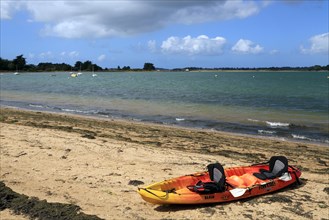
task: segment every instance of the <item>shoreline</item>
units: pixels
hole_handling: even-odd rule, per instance
[[[112,220],[114,215],[119,219],[162,219],[166,218],[175,219],[217,219],[224,215],[228,218],[249,219],[258,218],[319,219],[327,217],[329,205],[328,201],[329,189],[329,158],[327,146],[311,143],[285,141],[206,130],[184,128],[165,125],[123,120],[103,120],[98,118],[75,115],[28,111],[16,109],[0,108],[1,148],[1,181],[16,192],[52,202],[75,204],[81,207],[81,212]],[[157,206],[144,202],[136,191],[138,186],[129,184],[137,180],[146,185],[154,182],[203,170],[210,162],[219,161],[226,167],[245,165],[267,161],[272,155],[285,155],[291,165],[297,165],[302,171],[301,186],[254,198],[246,201],[195,207],[168,206]],[[1,211],[0,216],[7,216],[8,214]],[[277,213],[278,208],[281,212]]]
[[[219,130],[211,128],[194,127],[186,125],[173,124],[169,124],[153,121],[145,121],[137,120],[133,118],[107,117],[103,117],[99,115],[91,115],[75,113],[65,112],[61,112],[39,109],[41,110],[23,108],[19,107],[3,105],[0,105],[0,109],[11,109],[20,111],[35,112],[41,112],[47,114],[54,114],[72,116],[70,117],[86,118],[103,121],[131,122],[138,124],[143,124],[153,126],[151,125],[162,126],[172,128],[184,129],[198,131],[204,131],[212,133],[212,132],[219,133],[236,136],[248,137],[252,137],[260,139],[265,139],[277,141],[284,141],[296,143],[315,144],[313,145],[325,146],[329,147],[329,143],[325,142],[315,141],[316,140],[294,138],[274,136],[268,136],[264,135],[239,132],[227,131],[223,130]]]

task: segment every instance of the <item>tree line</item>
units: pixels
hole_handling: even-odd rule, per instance
[[[251,68],[245,67],[240,67],[236,68],[232,67],[214,68],[191,67],[177,68],[171,70],[173,71],[221,71],[233,71],[237,70],[246,71],[262,71],[260,70],[269,71],[329,71],[329,65],[324,66],[318,65],[312,65],[314,66],[296,67],[291,67],[287,66],[281,67],[255,67]]]
[[[36,65],[32,64],[27,64],[26,59],[23,55],[18,55],[15,59],[11,60],[3,59],[0,56],[0,71],[13,71],[36,72],[41,72],[64,71],[107,71],[111,70],[120,71],[131,71],[129,70],[137,71],[142,69],[132,69],[128,66],[124,66],[123,68],[118,67],[117,69],[110,69],[106,68],[104,69],[96,64],[95,64],[88,60],[83,62],[78,61],[72,66],[68,64],[64,63],[60,63],[42,62]],[[155,70],[154,64],[150,63],[144,63],[144,66],[142,70],[146,71],[150,71]]]
[[[27,64],[26,60],[23,55],[18,55],[15,59],[11,60],[3,59],[0,56],[0,71],[14,71],[37,72],[65,71],[130,71],[152,71],[156,70],[153,63],[145,62],[142,69],[133,69],[129,67],[131,66],[126,66],[109,69],[107,68],[104,69],[88,60],[83,62],[77,61],[73,66],[65,63],[59,63],[43,62],[36,65],[32,64]],[[165,71],[216,71],[233,71],[237,70],[248,71],[262,71],[260,70],[269,71],[329,71],[329,65],[324,66],[318,65],[306,67],[291,67],[287,66],[283,67],[269,67],[247,68],[230,68],[232,67],[217,68],[188,67],[171,69],[161,69]],[[160,68],[156,68],[159,70]]]

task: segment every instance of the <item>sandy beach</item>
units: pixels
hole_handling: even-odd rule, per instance
[[[1,108],[0,119],[1,166],[0,181],[16,193],[44,200],[50,203],[72,204],[81,208],[81,212],[103,219],[329,219],[329,161],[328,146],[312,143],[294,142],[277,139],[175,127],[131,121],[96,119],[87,117]],[[207,164],[218,161],[225,167],[245,165],[267,161],[272,155],[285,155],[291,165],[295,165],[302,170],[302,185],[290,187],[276,193],[236,202],[222,204],[191,206],[162,206],[150,204],[143,201],[137,192],[137,187],[170,178],[205,170]],[[0,219],[27,219],[31,216],[14,213],[13,209],[6,208],[0,211]]]

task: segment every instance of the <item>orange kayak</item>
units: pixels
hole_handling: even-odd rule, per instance
[[[263,180],[256,177],[254,174],[269,169],[269,165],[261,164],[257,165],[238,167],[233,167],[224,169],[225,179],[225,189],[220,192],[201,193],[198,191],[192,190],[201,182],[212,182],[209,172],[200,172],[163,181],[149,185],[145,187],[138,188],[138,192],[145,201],[156,204],[194,204],[215,203],[226,202],[243,199],[269,193],[279,190],[297,182],[298,184],[301,172],[298,168],[291,166],[287,166],[287,172],[277,177]]]

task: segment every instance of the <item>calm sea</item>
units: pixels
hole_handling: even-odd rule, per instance
[[[328,125],[329,121],[328,109],[329,101],[329,82],[328,73],[312,72],[162,72],[128,73],[114,73],[102,72],[93,77],[91,73],[85,73],[75,78],[70,77],[69,73],[27,73],[18,75],[10,74],[1,74],[1,93],[0,98],[2,106],[10,106],[41,111],[65,112],[103,117],[129,119],[182,126],[202,128],[239,133],[295,139],[316,142],[329,143]]]

